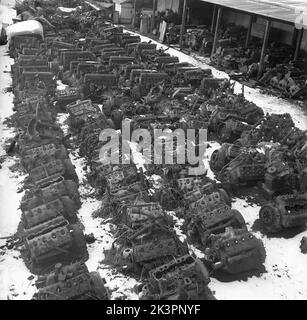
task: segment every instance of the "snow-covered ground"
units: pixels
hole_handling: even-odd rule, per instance
[[[14,3],[14,1],[10,0],[1,0],[0,3],[0,25],[2,24],[5,26],[11,24],[12,20],[12,19],[16,17],[16,10],[12,9],[12,7]]]
[[[5,158],[0,171],[0,238],[14,235],[20,220],[21,213],[19,209],[19,204],[23,193],[17,192],[24,177],[11,171],[10,167],[16,163],[16,159],[5,155],[4,144],[6,139],[14,137],[14,133],[12,129],[7,128],[3,123],[4,119],[13,113],[13,95],[6,90],[11,85],[10,67],[13,61],[6,54],[7,48],[4,46],[0,46],[0,117],[1,121],[0,126],[0,156]],[[0,248],[0,299],[12,299],[16,298],[23,299],[30,299],[34,292],[33,282],[28,279],[31,275],[23,263],[19,256],[19,251],[11,250],[2,251]],[[0,246],[4,244],[5,240],[0,240]]]
[[[101,277],[106,279],[107,286],[110,290],[112,299],[137,299],[137,296],[133,288],[139,283],[134,279],[123,275],[102,262],[104,258],[104,250],[110,249],[114,239],[111,232],[112,227],[108,222],[101,219],[92,217],[93,212],[97,210],[101,207],[101,202],[91,196],[95,190],[89,186],[86,180],[86,173],[83,169],[85,165],[84,161],[78,156],[78,152],[76,151],[70,154],[70,158],[75,168],[80,183],[79,190],[81,197],[82,205],[78,212],[78,216],[81,222],[84,226],[84,234],[93,234],[96,240],[93,244],[88,245],[89,258],[86,264],[90,272],[91,271],[97,271],[100,273]],[[68,127],[64,124],[68,114],[63,114],[58,117],[58,122],[61,126],[65,134]],[[58,87],[62,86],[59,82]]]
[[[92,214],[94,211],[100,208],[101,202],[95,199],[87,197],[88,194],[95,191],[85,184],[80,187],[81,198],[83,196],[82,205],[78,215],[85,228],[85,233],[88,234],[93,233],[96,239],[96,241],[92,244],[88,245],[89,259],[86,263],[90,271],[98,271],[102,277],[106,279],[107,285],[112,294],[111,299],[121,298],[132,299],[137,299],[137,295],[134,291],[134,287],[139,283],[134,279],[123,275],[117,272],[109,266],[104,264],[102,261],[104,258],[104,250],[111,249],[112,242],[114,241],[111,231],[111,225],[100,218],[93,219]],[[85,175],[82,169],[84,165],[83,161],[73,156],[70,157],[76,167],[76,171],[80,182],[82,182]]]
[[[265,265],[267,272],[259,277],[250,278],[246,281],[235,281],[226,283],[211,279],[210,287],[215,293],[217,299],[307,299],[307,255],[300,254],[299,243],[302,236],[307,236],[306,231],[290,239],[268,238],[257,231],[257,235],[264,241],[267,254]],[[85,234],[93,233],[97,240],[92,244],[88,246],[89,258],[87,265],[90,271],[98,270],[107,281],[107,286],[112,290],[112,299],[124,297],[130,299],[136,299],[133,289],[137,281],[116,272],[101,262],[104,258],[103,251],[111,245],[112,237],[110,230],[110,224],[105,222],[101,219],[92,217],[92,212],[100,206],[100,202],[88,196],[92,191],[87,184],[82,182],[85,176],[82,159],[77,158],[77,154],[70,154],[71,158],[75,166],[80,182],[80,191],[82,198],[82,206],[79,212],[79,216],[85,227]],[[5,157],[0,173],[0,237],[5,237],[14,234],[20,219],[19,203],[23,193],[16,193],[23,178],[10,170],[16,159],[8,157],[4,153],[3,145],[6,139],[14,136],[14,132],[6,127],[2,122],[6,117],[12,114],[13,105],[12,101],[13,97],[11,93],[5,92],[11,81],[9,72],[12,61],[6,54],[6,47],[2,46],[0,50],[0,115],[1,119],[0,128],[1,140],[0,155]],[[19,252],[12,250],[0,251],[0,299],[30,299],[35,290],[32,277],[19,257]],[[259,90],[246,88],[245,93],[247,98],[263,108],[265,112],[283,113],[287,112],[291,114],[297,126],[302,129],[307,129],[307,113],[296,104],[268,95],[261,94]],[[232,206],[242,212],[250,228],[258,217],[259,207],[255,205],[251,205],[241,199],[236,199]],[[169,53],[178,56],[181,61],[187,61],[203,68],[208,68],[203,58],[188,56],[174,49],[169,49]],[[208,161],[212,152],[220,146],[216,143],[210,143],[211,147],[208,151]],[[229,77],[224,73],[212,68],[214,75],[218,77]],[[64,125],[65,115],[61,115],[58,120]],[[236,84],[237,91],[241,90],[241,84]],[[213,174],[209,171],[209,176],[213,178]],[[146,42],[150,39],[142,37]],[[0,239],[0,247],[4,241]]]

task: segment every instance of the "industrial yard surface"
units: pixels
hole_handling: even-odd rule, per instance
[[[217,300],[236,299],[240,300],[279,299],[285,300],[294,299],[307,299],[307,255],[302,254],[300,247],[300,242],[303,236],[307,236],[307,231],[302,231],[292,236],[277,237],[265,235],[257,226],[261,206],[258,202],[258,195],[253,198],[237,194],[232,199],[232,208],[240,211],[244,218],[248,229],[254,232],[257,238],[262,239],[266,252],[266,258],[264,264],[265,270],[260,274],[243,279],[228,281],[221,281],[212,277],[208,285]],[[14,248],[1,250],[1,246],[5,244],[8,237],[14,235],[19,227],[21,217],[20,202],[25,192],[22,186],[26,174],[21,172],[18,156],[14,155],[7,155],[6,150],[8,143],[16,136],[16,131],[6,123],[6,118],[12,116],[14,105],[13,101],[11,67],[15,61],[8,54],[8,45],[0,46],[0,157],[1,162],[0,177],[0,299],[30,299],[37,290],[35,286],[36,275],[30,272],[21,256],[20,251]],[[101,207],[101,199],[96,199],[93,195],[95,191],[86,181],[85,160],[79,156],[77,149],[70,152],[70,159],[75,168],[79,182],[79,191],[81,198],[81,206],[78,212],[79,221],[84,225],[84,234],[92,234],[97,241],[87,245],[89,257],[86,263],[89,271],[98,271],[102,278],[106,279],[106,286],[110,291],[111,299],[139,299],[134,287],[141,283],[132,276],[120,272],[103,261],[105,257],[104,252],[111,247],[114,237],[114,225],[111,220],[93,216],[93,212]],[[260,89],[245,87],[244,95],[247,100],[254,103],[266,113],[284,114],[289,112],[296,126],[303,131],[307,130],[307,107],[305,102],[279,98],[265,93]],[[214,78],[230,78],[227,74],[208,65],[209,60],[195,53],[188,55],[170,47],[167,51],[171,56],[179,57],[179,62],[186,62],[202,69],[211,69]],[[215,141],[209,141],[209,147],[206,152],[205,163],[208,170],[207,176],[215,180],[216,178],[209,165],[210,157],[215,150],[219,149],[221,145]],[[175,218],[175,231],[181,240],[186,238],[182,229],[183,219],[176,217],[173,211],[168,213]],[[58,113],[57,120],[64,132],[68,132],[68,113]],[[0,7],[2,12],[12,13],[11,1],[1,1]],[[190,251],[200,258],[204,257],[203,253],[190,244]],[[242,84],[235,82],[235,93],[242,93]],[[297,6],[298,1],[283,1],[289,5]],[[167,46],[157,43],[157,48],[167,49]],[[149,38],[141,36],[141,41],[148,42]],[[56,87],[61,88],[62,84],[59,80]]]

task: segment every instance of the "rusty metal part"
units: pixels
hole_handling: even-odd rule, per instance
[[[32,299],[35,300],[108,300],[110,296],[109,292],[105,286],[106,282],[104,278],[101,278],[98,272],[89,272],[85,264],[81,263],[77,263],[69,265],[56,264],[53,272],[45,276],[40,276],[36,283],[37,288],[39,289],[37,293],[35,293]]]
[[[245,230],[239,229],[234,229],[230,227],[226,229],[226,233],[211,236],[210,242],[205,252],[206,256],[205,259],[210,263],[214,270],[220,270],[226,273],[235,274],[254,270],[261,269],[266,256],[264,245],[261,240],[256,238],[253,234]]]
[[[266,232],[271,233],[275,233],[282,230],[302,226],[306,225],[307,219],[306,209],[307,205],[307,193],[299,193],[297,194],[292,194],[277,196],[275,200],[265,205],[260,209],[259,216],[263,226],[264,226]]]
[[[210,281],[208,271],[201,261],[189,255],[185,255],[174,260],[164,265],[162,265],[154,269],[149,272],[150,276],[148,280],[142,285],[140,295],[142,300],[182,300],[180,299],[189,300],[213,300],[214,298],[210,290],[207,286]]]

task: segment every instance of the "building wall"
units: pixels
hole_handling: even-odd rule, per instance
[[[188,0],[187,4],[189,9],[189,24],[196,25],[205,25],[210,26],[211,24],[213,13],[213,6],[206,3],[202,1],[196,0]]]
[[[122,23],[131,23],[132,19],[133,10],[133,6],[132,3],[124,3],[118,4],[120,3],[115,3],[115,10],[119,12],[119,22]]]
[[[136,9],[139,10],[146,8],[147,9],[152,9],[153,7],[153,0],[136,0]]]
[[[277,22],[272,22],[272,27],[281,31],[280,32],[279,38],[282,43],[285,43],[289,45],[292,45],[293,36],[294,30],[294,26],[288,24]]]
[[[167,10],[165,9],[170,9],[175,12],[178,12],[179,10],[180,4],[180,0],[158,0],[157,3],[157,11],[160,12]]]
[[[272,24],[271,35],[271,39],[278,39],[282,43],[289,44],[287,45],[292,45],[293,34],[294,30],[294,26],[285,23],[273,21]],[[223,9],[223,16],[222,21],[227,22],[234,23],[237,25],[241,25],[247,28],[249,23],[249,15],[243,13],[232,11],[233,10]],[[261,17],[257,17],[254,25],[252,31],[252,36],[259,37],[263,38],[261,37],[265,29],[265,19]],[[307,51],[307,31],[305,30],[302,42],[301,49]]]
[[[223,9],[222,21],[224,22],[235,23],[235,24],[243,26],[247,28],[249,23],[249,19],[248,15],[230,10],[226,9]]]

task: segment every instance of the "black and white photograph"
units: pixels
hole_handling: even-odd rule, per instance
[[[197,316],[214,300],[307,300],[307,0],[0,0],[0,300],[103,300],[101,316],[142,318],[150,315]]]

